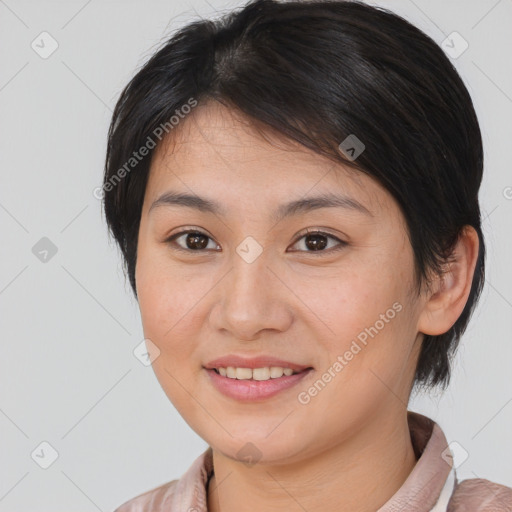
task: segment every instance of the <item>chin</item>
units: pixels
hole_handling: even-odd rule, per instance
[[[299,445],[291,442],[290,437],[279,435],[275,432],[269,435],[272,430],[250,434],[242,434],[238,435],[227,427],[231,434],[233,434],[232,438],[227,434],[220,439],[212,439],[208,444],[216,451],[220,453],[224,456],[238,462],[242,462],[249,466],[257,464],[270,464],[287,463],[296,461],[304,456],[304,441]]]

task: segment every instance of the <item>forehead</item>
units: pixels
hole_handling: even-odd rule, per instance
[[[284,136],[275,130],[257,123],[240,113],[216,102],[210,102],[197,106],[157,147],[153,156],[146,194],[153,197],[167,188],[195,191],[218,190],[243,194],[254,192],[253,196],[263,192],[266,197],[286,198],[309,195],[321,192],[341,192],[356,198],[374,213],[393,206],[394,200],[386,190],[367,174],[329,159]]]

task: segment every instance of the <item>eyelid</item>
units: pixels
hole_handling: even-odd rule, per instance
[[[328,228],[306,228],[305,230],[300,232],[296,235],[297,239],[297,240],[308,234],[320,234],[332,237],[340,241],[343,241],[336,235],[335,235],[328,231],[324,230]]]

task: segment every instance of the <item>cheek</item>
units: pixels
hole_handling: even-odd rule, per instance
[[[194,332],[201,324],[198,319],[201,298],[209,284],[209,279],[198,276],[194,277],[184,274],[182,269],[175,266],[171,266],[157,254],[150,258],[143,250],[138,258],[136,275],[138,299],[145,336],[153,341],[158,347],[163,355],[172,354],[172,360],[177,361],[187,356],[193,349],[193,344],[186,341],[194,338]]]
[[[199,331],[204,323],[201,310],[201,299],[205,293],[199,277],[192,280],[181,272],[171,269],[165,264],[159,264],[157,258],[146,259],[142,255],[137,264],[137,287],[139,304],[145,338],[149,338],[159,348],[160,354],[152,363],[153,370],[164,392],[182,416],[187,417],[194,411],[194,404],[189,397],[196,394],[197,376],[201,370],[199,363],[195,364],[194,361],[199,361],[197,341],[202,338]]]
[[[299,282],[297,296],[308,298],[304,301],[314,314],[315,330],[318,334],[318,342],[328,355],[328,367],[338,361],[338,356],[342,356],[343,374],[352,382],[373,378],[370,370],[387,377],[394,372],[399,372],[407,363],[410,348],[414,339],[413,324],[409,319],[414,317],[414,312],[407,296],[408,281],[398,276],[392,267],[380,266],[377,272],[370,266],[363,268],[354,266],[352,271],[328,280],[311,282]],[[391,268],[386,273],[383,268]]]
[[[390,276],[382,273],[374,273],[372,268],[354,267],[350,270],[336,273],[322,279],[315,278],[309,279],[295,279],[294,291],[314,315],[323,335],[341,342],[349,335],[354,335],[373,324],[379,319],[379,315],[391,307],[395,301],[400,300],[400,290]]]

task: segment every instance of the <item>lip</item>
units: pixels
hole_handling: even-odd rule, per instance
[[[278,367],[289,368],[299,372],[312,367],[309,365],[302,365],[270,356],[263,355],[258,357],[248,358],[242,356],[232,355],[228,355],[208,362],[204,367],[207,369],[212,369],[221,367],[225,368],[230,367],[247,368],[251,369],[269,367]]]
[[[313,369],[309,368],[305,370],[290,376],[283,376],[279,378],[262,381],[256,381],[251,379],[243,380],[235,379],[221,376],[213,369],[205,369],[212,383],[217,390],[226,396],[239,401],[251,402],[262,401],[270,398],[296,385],[306,377]]]
[[[242,357],[242,356],[231,355],[216,359],[207,363],[204,367],[213,385],[218,391],[226,396],[239,401],[252,402],[266,400],[296,385],[314,370],[310,365],[302,365],[270,356],[262,356],[251,358]],[[258,381],[250,379],[235,379],[221,376],[214,369],[221,367],[225,368],[230,367],[246,368],[281,367],[290,368],[299,373],[274,379],[270,379],[265,381]]]

